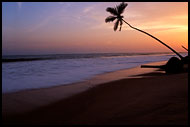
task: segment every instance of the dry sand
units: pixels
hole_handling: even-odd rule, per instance
[[[3,111],[3,124],[77,124],[113,124],[120,125],[118,124],[131,125],[146,125],[151,124],[160,125],[187,125],[188,119],[188,73],[174,74],[168,75],[155,71],[154,72],[145,74],[140,74],[143,78],[122,79],[115,81],[98,85],[88,90],[89,86],[83,87],[79,85],[77,92],[77,87],[73,93],[72,88],[71,88],[64,91],[63,87],[26,91],[10,94],[4,94],[2,99]],[[51,89],[55,89],[53,93],[51,93]],[[68,88],[72,86],[64,86]],[[114,75],[111,72],[110,75]],[[49,90],[49,94],[47,90]]]

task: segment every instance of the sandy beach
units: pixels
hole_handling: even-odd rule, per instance
[[[188,37],[188,0],[176,2],[132,2],[118,1],[113,2],[109,1],[93,2],[70,2],[64,1],[56,2],[2,2],[2,110],[2,125],[22,125],[26,126],[31,125],[133,125],[183,125],[188,126],[190,123],[188,120],[188,73],[189,60]]]
[[[157,71],[154,69],[142,69],[139,67],[131,69],[124,70],[97,76],[90,80],[72,85],[62,86],[44,89],[24,91],[16,93],[4,94],[2,96],[3,120],[3,124],[51,124],[55,125],[59,124],[64,125],[72,124],[105,125],[182,125],[187,125],[188,121],[188,73],[172,74],[166,74],[161,71]],[[132,76],[125,76],[126,72],[131,75],[133,71],[139,72]],[[131,77],[133,78],[126,78]]]

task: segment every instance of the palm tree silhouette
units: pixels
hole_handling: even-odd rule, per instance
[[[106,11],[111,13],[112,15],[107,17],[105,20],[106,24],[108,22],[112,22],[117,19],[117,20],[114,25],[114,31],[116,31],[118,27],[119,24],[120,26],[120,30],[118,31],[122,31],[121,30],[123,23],[124,22],[133,29],[134,29],[147,35],[153,38],[165,46],[171,50],[182,59],[185,57],[182,56],[177,52],[169,46],[157,38],[150,34],[144,31],[139,29],[132,26],[127,22],[123,19],[125,17],[121,15],[124,11],[128,4],[123,2],[122,3],[114,8],[112,7],[108,7],[106,10]]]
[[[182,45],[183,48],[187,51],[189,50]]]

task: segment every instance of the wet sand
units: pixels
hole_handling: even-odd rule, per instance
[[[188,73],[174,74],[167,75],[161,71],[155,71],[148,72],[146,68],[142,73],[137,73],[133,76],[128,76],[126,77],[122,74],[126,74],[126,70],[117,71],[117,73],[108,73],[94,77],[93,80],[89,80],[88,83],[81,82],[81,84],[76,85],[60,86],[51,88],[35,90],[24,91],[16,93],[7,94],[3,94],[2,100],[3,114],[3,124],[54,124],[52,125],[61,124],[109,124],[107,125],[113,124],[120,125],[118,124],[131,125],[146,125],[151,124],[160,125],[186,125],[188,121]],[[117,80],[113,80],[116,74],[118,75]],[[136,70],[143,70],[138,67]],[[94,85],[97,83],[102,85]],[[112,79],[111,82],[107,79]],[[103,82],[108,80],[108,83]],[[128,77],[134,77],[132,78],[126,78]]]

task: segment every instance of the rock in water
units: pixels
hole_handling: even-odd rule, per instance
[[[182,71],[183,69],[183,64],[181,60],[176,57],[171,57],[173,58],[170,58],[165,67],[166,74],[167,73],[178,73]]]

